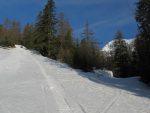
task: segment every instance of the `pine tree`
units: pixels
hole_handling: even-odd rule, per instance
[[[9,36],[12,38],[10,38],[12,45],[19,44],[20,44],[21,38],[21,32],[20,23],[17,21],[12,21],[12,26],[10,30],[11,35]]]
[[[128,77],[129,75],[129,70],[130,56],[128,50],[127,44],[126,43],[123,39],[123,34],[121,32],[117,32],[114,43],[114,57],[113,55],[114,59],[114,68],[113,70],[116,77]]]
[[[67,63],[71,65],[73,64],[73,58],[75,45],[74,43],[72,30],[71,26],[67,20],[65,18],[63,13],[61,13],[59,14],[58,23],[58,37],[57,35],[59,42],[59,49],[57,58],[61,61]]]
[[[3,26],[3,25],[0,24],[0,32],[2,30]]]
[[[83,38],[81,41],[78,52],[77,51],[78,55],[76,55],[79,61],[77,62],[79,63],[74,63],[78,65],[77,67],[78,67],[84,70],[85,71],[92,71],[94,67],[95,68],[99,67],[100,56],[99,52],[100,54],[99,46],[98,48],[98,43],[94,40],[93,35],[94,34],[90,29],[88,22],[87,22],[85,26],[84,30],[82,34],[82,38]],[[77,61],[76,59],[75,61]]]
[[[33,32],[34,30],[33,25],[27,24],[24,28],[22,35],[22,45],[23,45],[29,49],[32,49],[33,47],[33,41],[34,37],[33,36]]]
[[[16,43],[17,44],[20,44],[21,34],[20,26],[19,22],[15,21],[12,21],[8,19],[7,18],[4,22],[4,23],[1,29],[1,34],[2,32],[0,44],[3,46],[9,47],[7,46],[11,47],[14,47]]]
[[[43,34],[44,36],[42,29],[43,31],[42,19],[41,21],[42,16],[42,12],[41,11],[37,17],[36,23],[35,24],[35,28],[33,32],[34,34],[33,33],[34,37],[33,44],[34,42],[34,44],[33,48],[38,51],[42,54],[42,50],[43,52],[41,43],[43,43]],[[47,42],[47,44],[44,42],[47,46],[48,44]]]
[[[48,2],[45,6],[45,7],[41,13],[40,11],[36,25],[35,36],[35,48],[40,51],[41,54],[45,56],[49,56],[51,58],[56,59],[56,49],[55,45],[56,41],[55,37],[56,31],[56,26],[55,9],[55,4],[53,0],[48,0]]]
[[[3,33],[4,30],[3,25],[0,25],[0,45],[1,47],[3,42],[4,36],[4,31]]]
[[[150,0],[139,0],[137,4],[136,16],[136,20],[138,23],[139,29],[139,33],[135,42],[136,51],[137,57],[138,68],[139,74],[142,78],[143,81],[149,83],[150,83],[150,64],[149,66],[150,60]]]
[[[0,38],[2,38],[3,29],[3,25],[0,25]]]
[[[79,54],[80,43],[78,37],[75,41],[75,46],[73,58],[73,67],[76,68],[80,68],[80,52]]]

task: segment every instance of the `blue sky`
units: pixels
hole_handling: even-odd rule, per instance
[[[100,42],[101,46],[102,46],[113,39],[115,35],[115,33],[119,30],[124,32],[125,39],[126,38],[134,38],[137,32],[137,24],[135,20],[134,19],[135,7],[137,0],[55,0],[56,4],[56,8],[57,12],[64,12],[66,17],[70,22],[74,30],[74,33],[76,37],[80,37],[80,34],[86,21],[88,21],[89,22],[91,27],[95,34],[95,38]],[[31,23],[35,21],[38,14],[42,9],[47,1],[48,0],[0,0],[0,23],[2,23],[5,18],[8,18],[17,20],[21,22],[21,26],[28,22]]]

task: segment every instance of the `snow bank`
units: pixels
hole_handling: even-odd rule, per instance
[[[112,78],[113,76],[113,72],[112,71],[97,69],[99,70],[94,70],[94,73],[98,74],[96,75],[104,76]]]
[[[15,45],[16,48],[21,48],[25,49],[27,48],[21,45]]]

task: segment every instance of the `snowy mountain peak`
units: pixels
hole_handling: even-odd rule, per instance
[[[114,40],[113,40],[109,42],[102,48],[102,51],[108,52],[112,51],[112,47],[113,47]],[[134,40],[135,39],[124,39],[127,44],[131,44]]]

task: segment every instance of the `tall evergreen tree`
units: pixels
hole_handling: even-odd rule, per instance
[[[123,39],[123,34],[121,32],[117,32],[114,43],[114,70],[113,68],[115,76],[118,77],[128,77],[129,75],[129,70],[130,56],[128,50],[127,44],[126,43]]]
[[[0,46],[2,46],[6,47],[11,46],[11,45],[8,39],[8,33],[7,35],[8,32],[6,28],[5,29],[4,25],[0,25]]]
[[[150,64],[149,66],[150,60],[150,0],[139,0],[137,4],[136,16],[136,20],[138,23],[139,29],[139,33],[135,42],[136,52],[138,60],[137,59],[138,63],[138,68],[139,74],[142,78],[143,81],[149,83],[150,83]]]
[[[35,48],[41,52],[41,54],[46,55],[44,56],[49,56],[51,58],[56,59],[56,49],[55,45],[56,41],[55,37],[56,31],[55,26],[56,28],[56,24],[55,9],[55,4],[53,0],[48,0],[48,2],[45,6],[45,7],[41,13],[40,11],[36,25],[35,36]]]
[[[95,68],[99,67],[99,63],[100,59],[99,60],[100,55],[100,51],[98,45],[98,43],[94,40],[93,35],[94,34],[90,29],[88,22],[87,22],[85,26],[84,30],[82,34],[82,38],[83,38],[81,41],[78,52],[77,51],[78,55],[76,55],[78,59],[78,63],[76,62],[75,63],[77,66],[78,67],[84,70],[85,71],[92,71],[94,67]],[[76,61],[77,61],[77,60],[73,60]]]
[[[0,24],[0,30],[2,30],[3,26],[3,25]]]
[[[0,37],[1,37],[3,30],[3,25],[0,25],[0,35],[1,33]]]
[[[4,39],[4,30],[3,25],[0,25],[0,45],[1,47]]]
[[[65,18],[63,13],[60,13],[58,19],[58,36],[57,36],[59,43],[59,49],[57,58],[61,61],[72,65],[73,63],[73,58],[75,45],[74,43],[72,30],[71,26],[67,20]]]
[[[21,32],[20,23],[17,21],[12,21],[12,26],[10,30],[11,36],[10,34],[12,45],[15,44],[13,45],[17,44],[20,44],[21,38]]]
[[[73,58],[73,67],[76,68],[80,68],[79,61],[80,63],[80,54],[79,56],[80,52],[79,54],[80,43],[78,37],[75,41],[75,46]]]
[[[27,24],[24,28],[22,35],[22,45],[23,45],[28,48],[31,49],[33,48],[33,41],[34,37],[33,36],[33,32],[34,30],[33,25]]]

